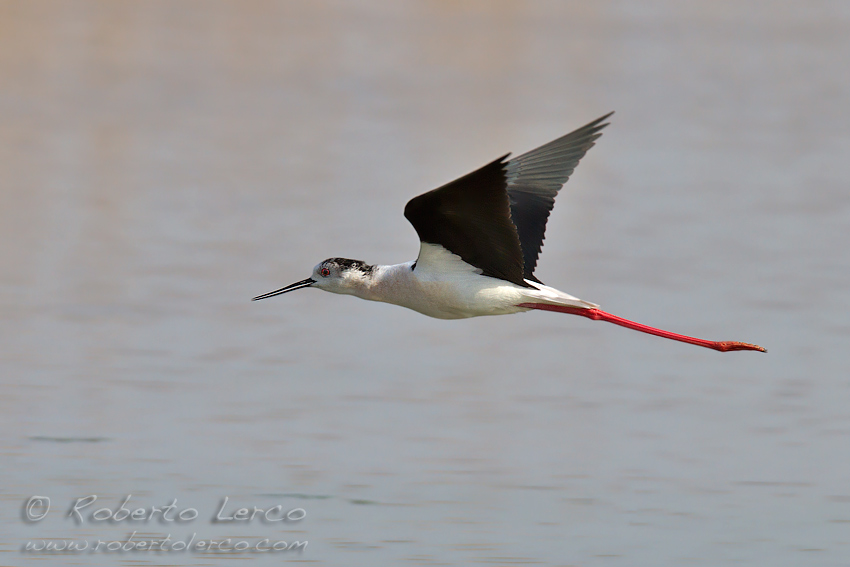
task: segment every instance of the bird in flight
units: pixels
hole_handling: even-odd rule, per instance
[[[598,306],[543,284],[534,274],[544,238],[546,224],[556,196],[586,152],[593,147],[612,112],[570,133],[538,148],[511,159],[508,154],[452,182],[414,198],[407,203],[404,214],[419,235],[420,249],[417,260],[395,265],[370,265],[362,261],[343,258],[329,258],[315,266],[311,277],[254,298],[259,300],[304,288],[315,288],[403,306],[435,318],[454,319],[540,310],[571,314],[608,322],[646,333],[720,351],[752,350],[766,352],[761,346],[740,342],[703,340],[647,326],[602,311]]]

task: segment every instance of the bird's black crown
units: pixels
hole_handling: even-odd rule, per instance
[[[342,271],[351,270],[355,270],[367,275],[371,275],[374,270],[374,266],[359,260],[355,260],[344,258],[330,258],[322,262],[322,266],[336,266]]]

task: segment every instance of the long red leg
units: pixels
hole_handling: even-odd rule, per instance
[[[616,316],[596,308],[583,308],[568,306],[534,303],[520,303],[518,307],[558,312],[583,316],[593,320],[602,320],[631,329],[665,338],[679,341],[716,350],[722,352],[744,350],[751,350],[763,352],[768,352],[765,348],[749,343],[725,341],[711,341],[682,335],[648,326]]]

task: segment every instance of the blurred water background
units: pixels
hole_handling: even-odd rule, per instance
[[[0,334],[1,564],[217,565],[246,560],[249,564],[378,565],[850,565],[850,254],[850,4],[839,2],[372,2],[11,1],[0,3]],[[618,113],[558,198],[537,274],[543,281],[628,318],[695,336],[760,343],[770,353],[718,353],[579,318],[540,313],[459,321],[433,320],[401,308],[308,290],[254,304],[249,298],[308,276],[316,262],[333,255],[391,264],[415,258],[419,241],[401,213],[407,200],[511,151],[523,153],[612,110]],[[141,552],[50,555],[22,552],[28,540],[124,540],[135,530],[140,537],[309,541],[305,550],[281,553]],[[92,494],[114,509],[130,494],[135,507],[197,508],[199,519],[184,523],[71,521],[66,515],[74,499]],[[304,509],[301,522],[210,522],[225,495],[228,507]],[[23,505],[33,494],[51,497],[51,511],[41,522],[25,523]]]

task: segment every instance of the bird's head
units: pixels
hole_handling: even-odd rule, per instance
[[[329,258],[315,266],[311,277],[289,285],[285,287],[253,298],[253,300],[260,300],[303,288],[312,287],[335,293],[357,295],[358,291],[367,287],[373,275],[374,267],[361,261],[342,258]]]

